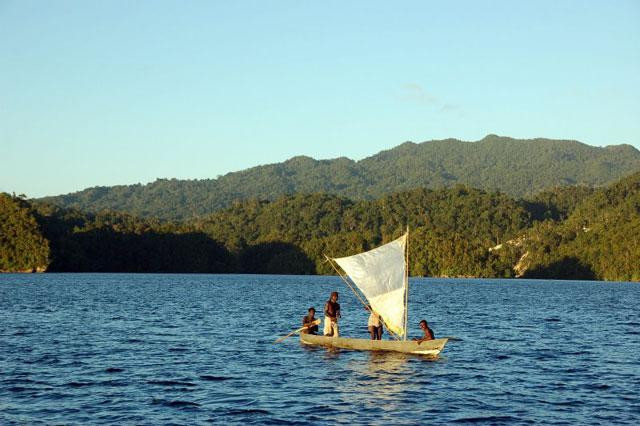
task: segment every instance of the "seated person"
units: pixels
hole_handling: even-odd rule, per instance
[[[424,334],[425,335],[421,338],[414,338],[413,340],[417,342],[419,344],[424,341],[433,340],[435,339],[433,331],[428,326],[428,324],[426,320],[421,320],[419,324],[420,328],[423,330]]]
[[[301,331],[302,333],[309,334],[317,334],[318,330],[318,325],[313,323],[316,322],[315,314],[315,310],[312,306],[308,310],[308,315],[303,318],[302,322],[304,327],[309,327]]]

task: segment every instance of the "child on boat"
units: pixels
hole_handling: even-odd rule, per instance
[[[434,335],[433,330],[428,327],[428,322],[424,319],[420,321],[419,325],[422,330],[423,330],[424,334],[425,335],[421,338],[414,338],[413,340],[417,342],[419,344],[424,341],[433,340],[435,339]]]

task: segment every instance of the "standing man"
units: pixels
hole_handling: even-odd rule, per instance
[[[373,311],[371,305],[367,305],[366,309],[371,312],[368,321],[368,329],[370,333],[371,340],[381,340],[383,331],[382,321],[381,317],[377,313]]]
[[[331,292],[330,299],[326,303],[324,309],[325,318],[324,329],[324,335],[327,336],[339,337],[338,317],[341,317],[340,310],[340,306],[338,302],[338,292]]]

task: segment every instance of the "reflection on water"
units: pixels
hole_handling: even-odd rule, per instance
[[[357,352],[346,366],[351,372],[346,380],[341,380],[336,388],[338,398],[346,403],[350,403],[363,408],[367,411],[376,410],[392,415],[406,402],[407,396],[418,392],[418,386],[414,379],[414,370],[421,362],[420,358],[406,354],[390,352],[370,352]],[[412,365],[410,360],[417,361]]]
[[[374,351],[355,351],[329,347],[300,344],[300,348],[306,353],[307,359],[314,358],[321,361],[319,367],[324,373],[321,377],[324,384],[314,383],[314,386],[328,386],[332,404],[338,407],[358,407],[358,411],[374,418],[381,422],[402,422],[397,414],[409,405],[421,402],[425,383],[429,382],[427,370],[443,358],[418,356],[394,352]],[[334,420],[348,420],[350,410],[333,412]],[[405,421],[413,417],[406,417]]]
[[[402,374],[408,372],[407,364],[409,356],[408,354],[389,352],[381,352],[373,351],[368,353],[368,362],[366,365],[366,369],[369,374],[378,374],[382,375],[397,374]]]

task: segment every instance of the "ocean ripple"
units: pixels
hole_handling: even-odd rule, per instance
[[[295,335],[276,345],[272,341],[298,327],[309,305],[320,309],[331,290],[339,289],[343,312],[342,335],[366,337],[366,312],[336,277],[127,274],[44,274],[36,275],[0,275],[0,424],[423,424],[434,423],[521,424],[640,424],[640,339],[634,338],[639,334],[640,286],[630,283],[536,281],[411,279],[410,334],[418,335],[417,320],[426,317],[437,336],[452,336],[442,355],[435,359],[389,353],[358,352],[302,346]]]

